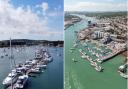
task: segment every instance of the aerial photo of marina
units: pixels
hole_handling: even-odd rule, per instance
[[[64,8],[65,12],[65,23],[64,21],[65,30],[65,76],[64,74],[65,80],[64,85],[65,89],[127,89],[127,80],[128,76],[127,71],[128,62],[127,51],[127,30],[128,32],[127,23],[128,18],[127,15],[127,11],[126,0],[90,0],[86,1],[80,0],[71,0],[71,2],[68,2],[68,0],[65,0],[65,4]]]
[[[53,0],[0,0],[0,89],[63,89],[63,2],[59,0],[57,0],[53,2]]]

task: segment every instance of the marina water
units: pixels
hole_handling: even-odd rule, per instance
[[[43,48],[47,48],[53,58],[53,62],[49,63],[47,66],[46,70],[44,70],[44,72],[40,74],[35,74],[35,77],[29,77],[29,80],[27,84],[24,89],[63,89],[63,48],[61,47],[45,47]],[[14,48],[12,48],[13,50],[14,57],[16,64],[20,63],[24,63],[27,60],[33,59],[35,55],[36,48],[39,48],[39,46],[30,46],[28,47],[23,48],[19,47],[17,49],[19,50],[17,50]],[[0,58],[0,89],[4,89],[4,85],[3,87],[2,82],[7,75],[11,72],[10,63],[9,57],[7,56],[2,57],[4,58]],[[6,51],[5,53],[9,54],[9,49],[7,48],[0,48],[0,52],[2,56],[4,54],[3,50],[5,49]]]

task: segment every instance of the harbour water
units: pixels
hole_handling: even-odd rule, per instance
[[[82,29],[86,27],[87,27],[87,20],[96,21],[95,19],[88,17],[86,17],[82,16],[83,20],[82,21],[75,24],[71,26],[65,30],[65,85],[65,89],[127,89],[127,80],[121,77],[117,71],[119,66],[122,64],[125,58],[123,56],[119,55],[101,64],[101,65],[104,69],[104,71],[102,72],[98,72],[93,68],[92,67],[88,61],[81,58],[79,51],[80,48],[83,49],[82,47],[78,47],[73,50],[73,52],[70,52],[70,48],[72,48],[73,44],[73,43],[76,39],[76,36],[74,31],[77,31]],[[90,49],[91,48],[97,45],[90,44]],[[72,60],[74,57],[74,60],[77,60],[77,62],[73,62]],[[88,53],[90,52],[86,51],[87,54],[90,54]],[[92,45],[94,46],[91,47],[91,45]]]
[[[61,47],[43,47],[48,49],[50,53],[53,58],[53,62],[52,62],[47,65],[47,69],[42,73],[40,74],[36,74],[35,77],[30,77],[28,82],[25,88],[23,89],[63,89],[63,48]],[[16,64],[20,63],[24,63],[26,60],[33,59],[35,55],[36,48],[39,48],[39,46],[28,46],[30,47],[26,47],[21,49],[21,48],[22,47],[16,48],[20,50],[16,50],[15,48],[11,48],[13,49],[14,58],[16,62]],[[0,58],[0,89],[4,89],[4,86],[2,84],[3,79],[7,76],[10,71],[11,71],[9,57],[7,56],[2,57],[4,58]],[[3,50],[5,49],[6,51],[5,53],[8,53],[9,55],[9,50],[8,48],[0,48],[0,52],[3,56],[4,53]]]

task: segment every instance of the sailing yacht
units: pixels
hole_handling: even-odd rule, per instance
[[[18,75],[16,72],[17,71],[11,71],[13,72],[9,73],[7,77],[3,80],[2,84],[6,86],[12,85],[15,81],[16,82]],[[11,38],[10,41],[10,55],[9,59],[10,57],[10,61],[11,65],[10,63],[11,66],[11,70],[12,68],[12,55],[11,42]]]

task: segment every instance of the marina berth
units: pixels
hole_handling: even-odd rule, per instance
[[[31,73],[40,73],[44,72],[43,69],[46,69],[47,65],[47,63],[52,62],[53,60],[53,59],[49,52],[47,51],[49,50],[45,50],[41,49],[37,52],[35,52],[35,56],[34,59],[27,60],[23,63],[16,64],[15,68],[11,70],[12,72],[8,74],[8,76],[4,79],[2,84],[5,86],[6,85],[10,86],[6,89],[12,89],[13,86],[13,89],[24,89],[25,86],[27,82],[29,77],[28,75]]]
[[[18,74],[16,72],[13,72],[9,73],[7,77],[3,80],[2,84],[6,86],[8,86],[16,82],[17,78],[18,78]]]
[[[127,44],[125,39],[127,38],[125,34],[125,36],[124,38],[120,38],[127,32],[122,28],[119,32],[118,25],[113,24],[117,19],[119,17],[110,16],[112,15],[108,13],[108,18],[104,13],[103,17],[99,17],[103,15],[101,14],[98,15],[100,16],[95,16],[95,18],[85,16],[88,14],[81,12],[79,12],[79,14],[82,19],[82,21],[78,23],[77,23],[72,27],[69,28],[65,30],[65,38],[66,48],[71,48],[74,43],[74,40],[80,40],[76,43],[78,44],[76,48],[74,53],[68,53],[67,49],[65,49],[65,66],[66,64],[65,71],[66,71],[65,75],[66,77],[65,78],[66,82],[65,83],[67,89],[70,88],[96,89],[112,89],[116,88],[117,89],[126,89],[126,80],[121,78],[120,76],[123,76],[121,77],[126,78],[126,73],[123,73],[121,72],[122,71],[124,71],[123,67],[119,68],[122,70],[120,72],[122,73],[117,74],[116,69],[117,71],[120,64],[124,63],[125,56],[123,55],[122,57],[122,54],[120,50],[123,49],[124,45],[122,44]],[[69,62],[71,62],[75,59],[69,60],[71,56],[72,57],[79,59],[79,63],[73,64]],[[89,20],[91,20],[92,24],[95,23],[95,26],[89,26],[87,25]],[[100,80],[97,82],[98,81],[93,81],[93,83],[96,85],[92,86],[92,79],[93,80]],[[101,24],[96,24],[98,23],[98,19],[99,20]],[[119,53],[115,54],[117,52],[115,51],[120,51]],[[124,17],[120,16],[119,15],[120,19]],[[76,33],[72,33],[76,31],[78,32]],[[79,84],[75,84],[79,82],[81,83]],[[110,59],[110,61],[106,61],[109,59]],[[72,36],[73,37],[68,37],[68,36]],[[110,81],[111,81],[111,83],[107,82]],[[69,12],[69,14],[71,13],[73,12]],[[83,58],[84,59],[86,60],[83,61]],[[103,19],[103,21],[100,20]],[[116,36],[119,35],[119,37]],[[90,66],[88,65],[89,63],[90,65]],[[70,44],[72,45],[67,45]],[[77,56],[80,55],[79,57]],[[70,71],[73,70],[72,72]],[[76,79],[77,81],[74,80]],[[122,43],[121,41],[122,39]],[[123,41],[124,39],[124,43]]]
[[[116,50],[109,54],[105,56],[103,56],[100,58],[101,62],[105,62],[104,61],[109,59],[124,51],[126,49],[121,49],[123,50]]]
[[[27,82],[29,77],[27,76],[29,75],[21,75],[23,76],[19,76],[16,83],[15,82],[14,89],[23,89],[25,86]]]

